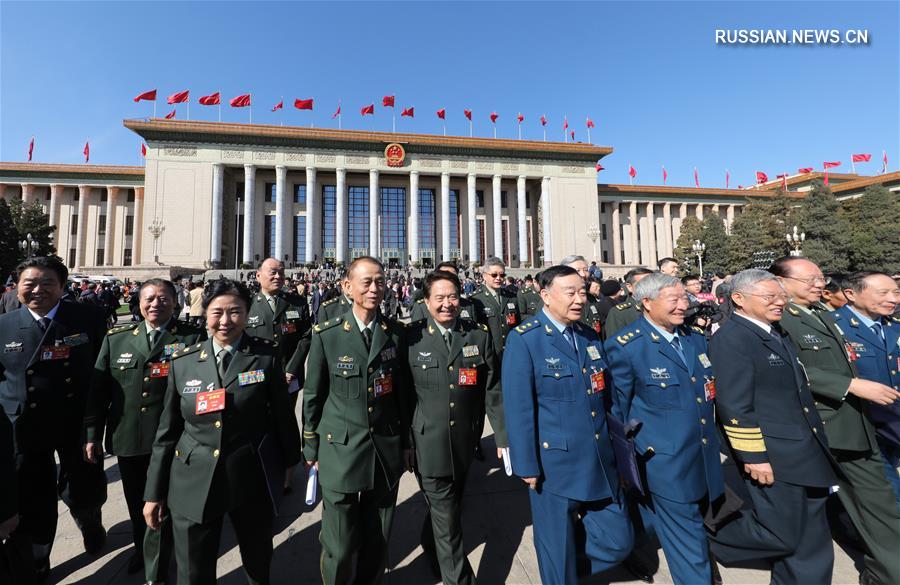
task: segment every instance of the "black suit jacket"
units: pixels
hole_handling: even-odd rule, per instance
[[[0,477],[4,478],[0,483],[0,522],[10,518],[17,513],[18,508],[17,497],[17,481],[14,480],[15,472],[12,427],[7,417],[0,412]]]
[[[800,486],[825,487],[835,485],[837,465],[831,457],[822,423],[804,373],[789,339],[777,325],[772,328],[782,342],[769,335],[759,326],[740,316],[736,316],[724,324],[710,340],[710,351],[716,383],[716,403],[717,415],[734,457],[740,463],[771,463],[776,480]]]

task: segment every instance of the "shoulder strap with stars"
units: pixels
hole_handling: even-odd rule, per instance
[[[198,343],[172,353],[171,357],[173,360],[188,355],[195,353],[201,349],[204,346],[205,342]]]
[[[314,332],[319,333],[335,326],[340,325],[343,321],[343,316],[339,316],[315,325],[313,328]]]
[[[133,330],[143,322],[139,322],[137,323],[130,323],[126,325],[115,327],[111,329],[107,332],[107,335],[112,335],[123,332]]]

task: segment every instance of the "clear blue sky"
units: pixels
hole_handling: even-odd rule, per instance
[[[197,105],[199,96],[221,90],[224,99],[252,91],[254,123],[336,126],[331,117],[339,99],[343,99],[343,128],[391,130],[390,112],[379,105],[382,94],[397,94],[398,128],[412,132],[441,133],[435,110],[446,106],[448,134],[468,134],[463,108],[474,109],[476,135],[491,136],[490,111],[497,110],[499,137],[516,138],[516,112],[525,114],[524,137],[540,139],[539,115],[549,117],[548,137],[562,141],[562,119],[566,113],[577,139],[584,140],[586,115],[596,122],[591,141],[616,149],[604,159],[600,182],[627,182],[627,164],[637,167],[637,183],[660,184],[662,164],[669,170],[669,185],[692,185],[695,165],[703,186],[724,186],[725,168],[731,169],[731,186],[752,184],[755,169],[775,174],[838,159],[848,172],[850,152],[873,153],[873,162],[858,167],[866,175],[880,170],[882,149],[888,150],[890,170],[900,167],[900,34],[897,2],[425,2],[278,2],[118,2],[2,2],[0,9],[0,161],[24,161],[29,137],[36,135],[35,162],[81,163],[84,141],[91,140],[91,163],[138,164],[138,137],[122,127],[123,118],[150,116],[153,104],[131,101],[140,91],[159,90],[158,116],[170,111],[163,98],[181,89],[191,89],[191,118],[216,120],[216,108]],[[868,29],[869,46],[716,46],[714,30],[719,28]],[[247,122],[247,110],[223,106],[223,121]],[[294,97],[316,99],[312,114],[291,108]],[[374,101],[377,116],[361,119],[358,108]],[[399,119],[399,107],[416,106],[416,119]],[[284,95],[286,109],[273,115],[269,110]]]

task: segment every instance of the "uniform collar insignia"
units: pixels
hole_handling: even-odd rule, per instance
[[[201,360],[206,360],[208,356],[208,354],[205,349],[200,353],[199,358]]]
[[[548,335],[552,335],[553,331],[553,330],[549,325],[545,325],[545,330]]]
[[[428,329],[429,333],[433,335],[434,333],[434,328],[430,325],[429,324]]]
[[[550,364],[553,365],[559,363],[560,359],[558,358],[545,358],[545,361]]]
[[[344,322],[343,329],[348,332],[351,331],[351,325],[349,321],[345,320]]]
[[[654,333],[652,331],[650,334],[653,341],[659,341],[660,337]]]
[[[851,317],[850,322],[852,326],[857,327],[859,326],[859,322],[853,317]]]

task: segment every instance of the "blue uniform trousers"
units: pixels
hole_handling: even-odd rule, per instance
[[[673,501],[650,493],[650,501],[638,507],[645,527],[655,533],[663,549],[672,578],[676,585],[706,584],[711,582],[711,568],[708,552],[707,535],[700,508],[700,502],[682,503]]]
[[[898,509],[900,509],[900,473],[898,473],[898,467],[900,467],[900,448],[879,436],[876,437],[884,460],[886,477],[891,484],[897,501]]]
[[[591,573],[598,573],[614,567],[627,557],[633,546],[633,529],[626,510],[621,504],[610,500],[591,502],[581,502],[544,491],[529,490],[531,505],[535,548],[543,585],[567,585],[577,583],[578,577],[576,568],[577,544],[575,525],[577,521],[576,514],[581,513],[586,536],[584,552],[591,562]]]

